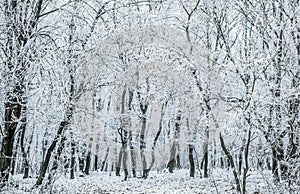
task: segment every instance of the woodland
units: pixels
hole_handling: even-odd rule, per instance
[[[204,193],[300,193],[300,0],[0,0],[0,193]]]

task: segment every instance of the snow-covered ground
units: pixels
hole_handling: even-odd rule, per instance
[[[61,176],[47,191],[42,191],[39,189],[31,189],[36,179],[28,179],[24,180],[19,176],[15,176],[13,181],[15,186],[8,187],[1,191],[4,193],[56,193],[79,194],[84,193],[88,194],[105,193],[152,193],[172,193],[189,194],[193,193],[204,194],[213,194],[218,193],[222,194],[227,193],[236,193],[235,187],[235,183],[230,171],[220,170],[214,170],[212,174],[209,178],[202,178],[198,175],[194,178],[190,178],[188,174],[188,170],[178,170],[171,174],[166,172],[159,173],[155,171],[151,171],[148,179],[130,178],[126,181],[122,181],[123,177],[117,177],[113,174],[105,172],[94,172],[91,174],[84,177],[78,177],[72,180]],[[294,188],[294,192],[282,185],[275,186],[272,182],[270,172],[261,173],[255,172],[250,172],[247,181],[247,193],[253,193],[257,192],[261,194],[270,193],[300,193],[299,188]]]

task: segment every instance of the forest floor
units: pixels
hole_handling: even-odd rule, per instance
[[[215,194],[236,193],[235,184],[232,174],[232,172],[224,170],[214,170],[209,178],[201,178],[198,173],[195,178],[190,178],[187,170],[176,170],[172,173],[151,171],[147,179],[134,178],[130,178],[126,181],[122,181],[124,176],[118,177],[108,172],[94,172],[84,177],[78,177],[72,180],[62,176],[58,178],[54,184],[49,187],[47,191],[38,189],[32,189],[35,179],[21,179],[21,176],[14,176],[12,182],[14,186],[3,188],[0,193],[10,194],[33,193],[52,193],[81,194],[114,193],[136,193],[143,194],[166,193],[174,194],[178,193],[183,194],[190,194],[194,193],[203,194]],[[293,187],[287,188],[284,184],[274,185],[271,176],[270,172],[259,173],[257,172],[250,172],[247,181],[247,193],[252,194],[256,192],[260,194],[272,193],[277,194],[296,193],[300,193],[300,188]]]

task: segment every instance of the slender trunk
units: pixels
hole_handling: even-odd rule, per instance
[[[71,157],[70,172],[70,179],[74,179],[75,177],[75,154],[76,150],[75,146],[76,146],[74,141],[72,137],[71,138]]]
[[[101,171],[103,171],[106,165],[109,152],[109,147],[107,147],[105,156],[103,162],[102,161]],[[119,176],[118,174],[117,176]]]
[[[98,167],[98,155],[95,155],[94,158],[94,169],[93,167],[94,171],[97,171]]]
[[[79,166],[80,176],[83,176],[84,172],[84,160],[83,156],[79,156],[81,157],[78,157],[79,162]]]
[[[98,157],[99,149],[99,145],[97,142],[96,147],[96,153],[94,157],[94,170],[97,171],[98,169]]]
[[[123,166],[125,177],[124,176],[124,181],[126,181],[128,177],[128,173],[127,162],[127,152],[125,148],[123,151]]]
[[[204,173],[203,177],[204,175],[204,178],[207,178],[208,176],[208,149],[209,133],[209,128],[207,125],[206,129],[205,134],[206,132],[205,137],[206,137],[204,143],[204,156],[203,160],[204,164],[203,165]],[[209,116],[207,112],[207,117],[209,120]]]
[[[145,139],[146,123],[147,122],[145,113],[147,112],[143,112],[142,125],[142,127],[140,135],[140,152],[142,163],[143,176],[141,177],[146,178],[147,178],[148,174],[147,169],[147,164],[146,160],[145,153],[144,153],[146,148]]]
[[[248,182],[246,182],[248,170],[249,170],[248,157],[249,153],[249,149],[251,138],[251,130],[249,130],[248,133],[247,141],[245,149],[244,156],[245,165],[243,173],[243,184],[242,193],[245,194],[246,194],[246,183]]]
[[[190,177],[194,177],[195,169],[193,154],[194,147],[192,147],[194,146],[190,144],[188,145],[189,149],[189,155],[190,169]]]
[[[132,131],[130,131],[129,135],[130,139],[129,137],[130,149],[131,160],[132,166],[131,164],[132,169],[133,177],[136,177],[136,157],[133,144],[132,143]]]
[[[33,137],[33,132],[30,137],[30,139],[28,143],[27,151],[24,153],[26,153],[27,165],[25,162],[24,166],[25,164],[24,169],[25,167],[24,171],[24,175],[23,178],[29,177],[29,169],[30,171],[29,161],[27,156],[29,152],[31,143],[32,143]]]
[[[23,112],[22,122],[21,120],[22,124],[21,131],[21,134],[20,145],[23,158],[24,166],[23,164],[24,168],[24,175],[23,177],[24,179],[29,177],[29,163],[25,149],[24,141],[26,128],[26,117]]]
[[[66,137],[62,137],[58,147],[57,150],[57,152],[55,156],[54,155],[54,159],[51,170],[50,170],[48,178],[48,185],[51,185],[53,181],[54,177],[57,172],[59,165],[61,155],[65,145]]]
[[[88,151],[88,153],[86,157],[86,163],[85,170],[84,171],[86,175],[89,175],[89,172],[91,160],[91,151]]]
[[[238,192],[241,192],[241,188],[240,181],[239,179],[237,170],[236,170],[233,158],[229,151],[227,149],[222,135],[220,132],[220,141],[222,149],[224,152],[226,156],[229,161],[229,163],[233,171],[234,178],[236,183],[236,188]]]
[[[55,137],[48,149],[47,148],[46,156],[42,165],[42,167],[38,178],[35,184],[37,186],[41,185],[45,177],[46,172],[48,168],[52,154],[60,137],[63,135],[64,129],[68,126],[68,122],[66,122],[65,120],[61,122],[59,128]]]
[[[176,119],[175,130],[174,138],[172,146],[170,152],[170,158],[167,166],[170,173],[173,173],[174,168],[176,164],[176,148],[178,145],[178,140],[180,131],[180,127],[181,115],[179,114]]]
[[[162,130],[162,124],[165,111],[165,107],[167,106],[167,102],[163,104],[161,108],[161,114],[159,124],[159,128],[154,139],[154,140],[151,152],[151,160],[150,164],[148,168],[145,172],[144,174],[147,175],[143,178],[148,178],[146,177],[150,174],[149,173],[153,166],[155,161],[155,149],[157,142]]]
[[[12,159],[13,158],[11,166],[11,172],[10,170],[11,175],[15,175],[16,172],[17,174],[20,173],[16,171],[18,171],[17,164],[18,166],[18,162],[16,161],[18,161],[17,157],[19,156],[19,150],[21,138],[21,132],[18,133],[14,136],[18,136],[17,137],[14,144],[13,151],[13,155]]]
[[[208,176],[208,161],[209,163],[208,158],[208,148],[204,153],[204,167],[203,165],[204,171],[204,175],[203,173],[204,178],[207,178]]]

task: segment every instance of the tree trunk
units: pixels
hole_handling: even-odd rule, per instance
[[[220,141],[222,149],[224,152],[226,156],[229,161],[230,166],[232,169],[237,189],[236,187],[237,192],[241,193],[241,186],[240,181],[239,179],[237,170],[236,170],[233,158],[229,151],[227,149],[222,135],[220,132]]]
[[[28,62],[23,59],[24,54],[20,52],[27,44],[33,34],[39,19],[42,8],[43,0],[39,0],[32,4],[27,2],[7,1],[3,2],[4,19],[6,20],[4,27],[6,29],[7,35],[5,47],[2,49],[6,58],[4,62],[9,74],[14,73],[14,78],[7,80],[8,82],[12,82],[13,86],[9,92],[5,94],[6,100],[4,104],[4,131],[1,148],[0,159],[0,183],[7,182],[11,169],[12,161],[16,159],[13,158],[13,148],[15,135],[17,127],[20,121],[21,112],[23,106],[26,106],[25,95],[25,83],[24,79],[26,71],[28,68]],[[24,6],[31,14],[29,18],[24,18],[23,15],[29,16],[26,14],[22,14],[18,13],[18,6]],[[23,22],[28,22],[30,19],[30,23],[25,29]],[[35,7],[35,9],[31,11],[31,6]]]
[[[109,152],[109,147],[107,147],[106,152],[104,159],[102,163],[101,170],[102,172],[104,170],[106,165]],[[118,174],[117,176],[119,176]]]
[[[118,159],[116,167],[116,176],[120,176],[121,165],[122,159],[123,150],[123,146],[122,146],[119,152]]]
[[[131,157],[132,169],[133,177],[136,177],[136,157],[134,149],[132,142],[132,132],[130,132],[130,153]]]
[[[143,173],[142,177],[145,178],[147,178],[148,174],[147,169],[147,161],[146,163],[145,153],[144,153],[146,148],[145,139],[146,122],[147,121],[146,118],[146,110],[145,112],[143,111],[142,123],[142,127],[140,135],[140,152],[142,163],[142,167]],[[147,109],[146,107],[145,109]]]
[[[71,157],[70,172],[70,179],[74,179],[75,177],[75,154],[76,150],[75,146],[76,146],[74,141],[72,137],[71,138]]]
[[[35,184],[37,186],[41,185],[45,177],[46,172],[48,168],[51,157],[53,152],[55,148],[59,138],[63,135],[64,129],[68,126],[69,118],[68,121],[62,121],[60,124],[59,128],[55,137],[51,144],[47,150],[45,159],[44,159],[40,173],[38,178]]]
[[[24,179],[29,177],[29,162],[27,156],[27,154],[25,148],[24,142],[26,127],[26,117],[25,113],[26,113],[26,108],[24,108],[25,110],[23,110],[23,116],[21,120],[21,122],[22,124],[20,128],[21,128],[21,134],[20,145],[23,158],[24,166],[23,164],[24,168],[24,175],[23,177]]]
[[[1,154],[0,162],[1,174],[1,182],[7,182],[11,168],[12,161],[13,157],[13,149],[15,133],[18,125],[18,121],[20,117],[21,113],[22,106],[19,101],[19,97],[8,96],[8,102],[5,103],[5,127],[4,136],[2,141]],[[20,91],[15,91],[14,94],[20,94],[17,96],[22,96],[22,92]],[[19,90],[24,90],[21,88],[19,88]]]
[[[176,119],[175,130],[173,143],[170,151],[170,158],[167,166],[170,173],[173,173],[174,168],[176,164],[176,148],[178,145],[178,141],[180,130],[180,123],[181,117],[180,112]]]
[[[175,159],[176,151],[176,144],[174,141],[171,148],[170,158],[167,166],[170,173],[173,173],[174,168],[176,163]]]
[[[48,178],[48,185],[51,185],[53,181],[54,177],[57,172],[59,165],[61,155],[64,148],[65,144],[66,137],[61,137],[61,139],[59,145],[57,149],[57,152],[55,156],[54,155],[54,159],[51,170],[50,170]]]
[[[97,171],[98,167],[98,155],[94,155],[94,163],[93,170],[96,171]]]
[[[86,161],[85,170],[84,171],[86,175],[89,175],[89,171],[91,162],[91,151],[88,151],[88,153],[86,157]]]
[[[128,173],[127,162],[127,152],[124,148],[123,159],[123,167],[125,176],[124,177],[124,181],[126,181],[128,177]]]
[[[193,154],[194,147],[192,147],[194,146],[190,144],[188,145],[189,149],[189,155],[190,169],[190,177],[194,177],[195,169]]]

